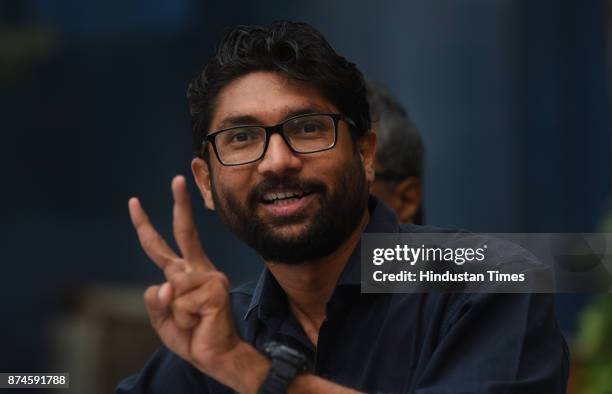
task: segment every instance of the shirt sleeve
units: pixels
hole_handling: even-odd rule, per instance
[[[418,378],[410,391],[421,394],[438,393],[539,393],[565,393],[569,367],[569,353],[564,339],[558,327],[554,313],[554,296],[545,294],[460,294],[450,303],[447,316],[440,329],[436,345],[426,363],[419,366]]]

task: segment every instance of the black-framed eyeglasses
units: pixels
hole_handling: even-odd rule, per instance
[[[337,137],[338,121],[343,120],[355,128],[355,123],[349,118],[342,114],[336,113],[312,113],[292,117],[276,125],[271,126],[253,125],[245,125],[232,127],[216,131],[207,135],[203,140],[203,150],[207,142],[212,144],[215,153],[220,163],[226,166],[231,166],[247,164],[260,160],[266,153],[271,135],[278,132],[292,152],[303,154],[319,152],[331,149],[336,145]]]

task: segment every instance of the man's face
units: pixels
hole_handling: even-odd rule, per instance
[[[264,157],[253,163],[236,166],[222,166],[209,146],[210,168],[202,159],[193,159],[192,168],[208,208],[217,210],[221,218],[233,232],[258,252],[267,261],[290,263],[304,262],[329,255],[356,230],[367,208],[368,184],[373,178],[372,164],[376,140],[370,133],[355,145],[352,141],[348,125],[342,119],[338,124],[337,144],[333,149],[315,153],[303,154],[293,153],[279,134],[272,134]],[[217,130],[239,124],[262,125],[275,125],[294,115],[306,113],[339,113],[338,109],[312,85],[290,80],[278,74],[269,72],[253,72],[235,80],[222,89],[218,96],[210,130]]]

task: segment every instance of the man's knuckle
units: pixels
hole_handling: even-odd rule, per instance
[[[188,328],[190,320],[188,315],[184,313],[180,313],[175,316],[175,317],[177,324],[182,328]]]
[[[144,293],[144,300],[147,304],[153,301],[156,296],[156,287],[152,286],[148,288],[147,288]]]
[[[167,278],[171,276],[184,271],[184,262],[180,259],[170,257],[166,257],[166,260],[167,264],[164,269],[164,274]]]
[[[219,271],[215,271],[211,274],[213,277],[213,282],[216,286],[220,287],[226,291],[229,287],[229,280],[226,275]]]
[[[185,274],[182,272],[169,272],[167,276],[168,280],[174,288],[181,288],[183,283],[185,279]]]
[[[222,284],[226,282],[227,282],[227,278],[225,274],[224,274],[220,271],[215,270],[209,272],[210,277],[214,282]]]
[[[182,297],[180,298],[179,298],[174,301],[174,310],[178,313],[180,313],[186,310],[187,310],[187,302],[185,298],[186,297]]]
[[[156,247],[158,245],[163,242],[163,239],[158,235],[156,236],[150,236],[143,239],[142,244],[145,249],[152,249]]]
[[[182,238],[190,238],[194,236],[195,234],[195,229],[192,227],[187,227],[183,228],[179,228],[175,230],[175,236]]]

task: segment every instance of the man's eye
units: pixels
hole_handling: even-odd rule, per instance
[[[325,128],[320,123],[314,122],[309,122],[307,123],[303,123],[300,128],[300,131],[306,133],[311,133],[321,131]]]
[[[232,141],[237,142],[241,142],[248,141],[250,138],[249,134],[245,132],[241,132],[233,135]]]
[[[258,140],[261,138],[261,134],[255,130],[244,129],[246,130],[237,130],[230,133],[226,136],[228,143],[240,143],[253,142]]]

